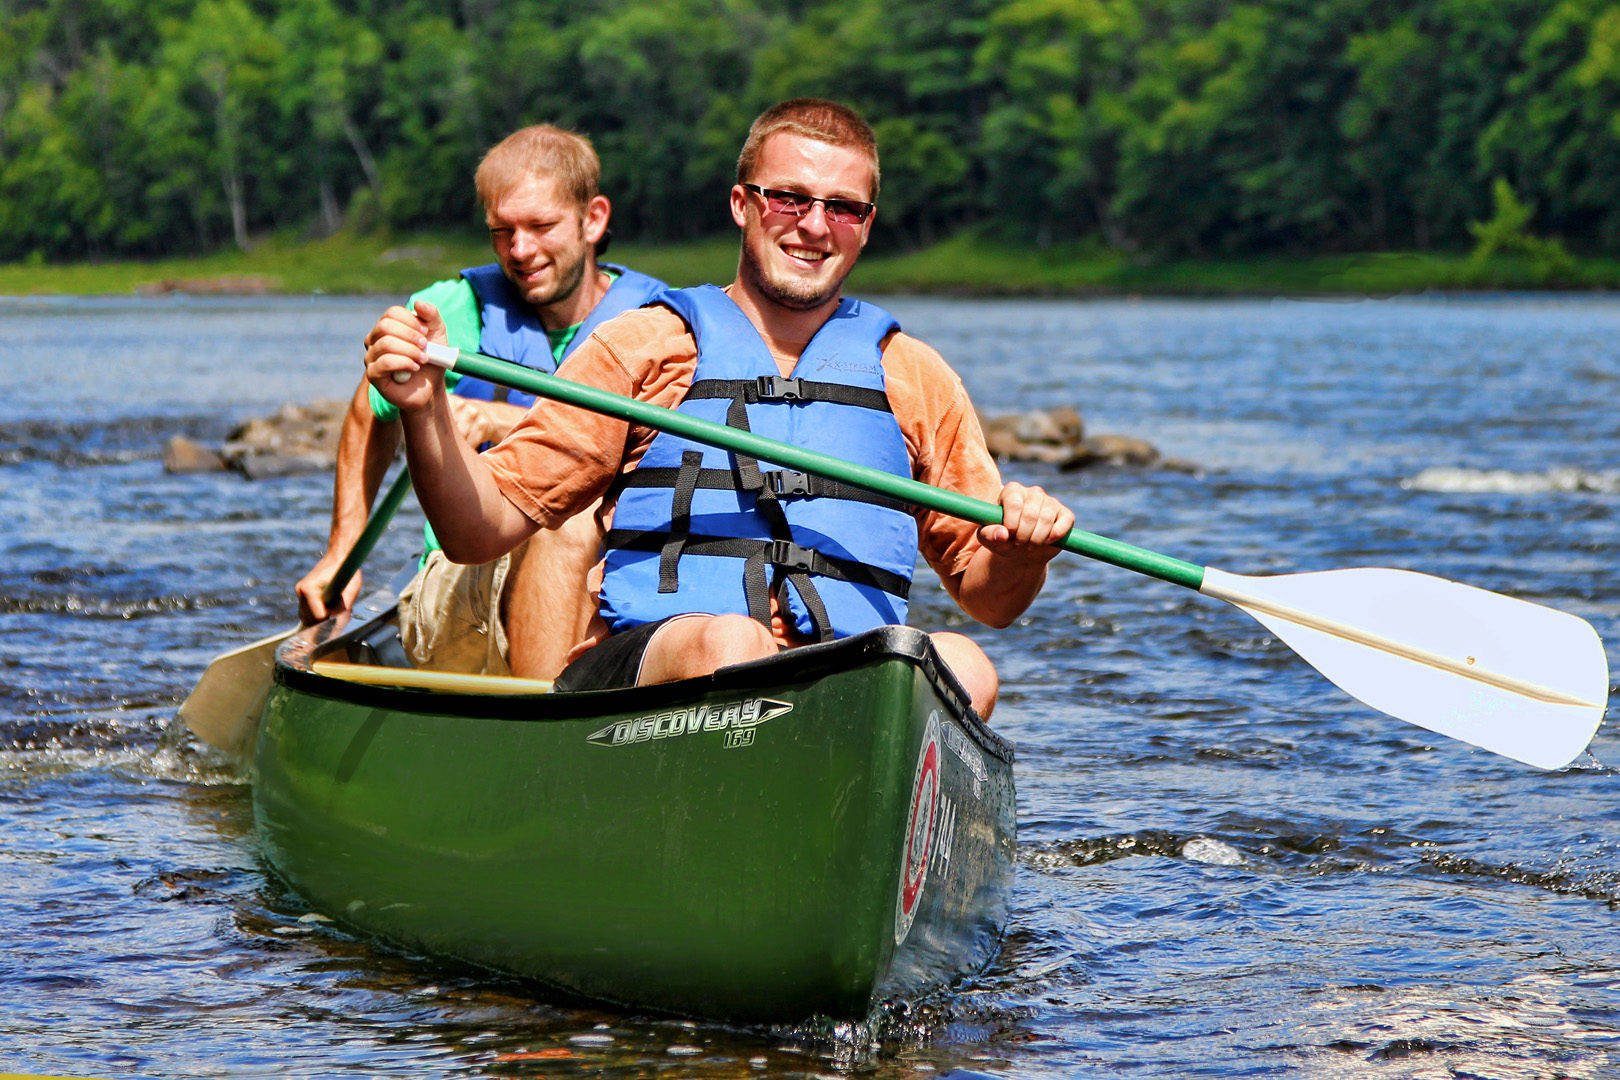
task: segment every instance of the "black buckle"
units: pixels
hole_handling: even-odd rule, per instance
[[[765,551],[766,562],[790,571],[812,571],[816,552],[787,540],[774,540],[768,542]]]
[[[801,380],[797,378],[787,378],[764,374],[756,379],[757,392],[759,400],[764,401],[780,400],[787,401],[796,401],[805,400]]]
[[[765,472],[766,485],[772,493],[778,496],[808,495],[812,494],[810,486],[811,478],[807,473],[787,470]]]

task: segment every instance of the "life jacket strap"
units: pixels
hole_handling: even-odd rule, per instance
[[[791,539],[791,531],[785,512],[775,494],[766,485],[756,458],[735,452],[732,459],[737,489],[755,495],[755,507],[766,522],[774,539]],[[727,425],[743,431],[751,431],[744,402],[741,396],[733,397],[727,413]]]
[[[824,602],[807,573],[779,573],[774,591],[778,596],[786,586],[791,584],[798,593],[805,606],[818,642],[832,641],[836,635]]]
[[[913,504],[891,497],[804,472],[784,470],[762,470],[760,474],[766,488],[779,498],[833,498],[876,505],[908,513],[914,510]],[[627,488],[674,487],[685,471],[680,468],[639,467],[625,475],[617,486],[617,491]],[[695,488],[707,490],[735,490],[737,486],[731,469],[701,468],[696,475]]]
[[[691,523],[691,504],[701,471],[702,451],[688,450],[682,454],[682,464],[677,473],[672,503],[672,528],[661,552],[659,593],[671,593],[678,591],[678,563],[690,531]]]
[[[797,402],[829,402],[893,413],[885,391],[878,389],[771,375],[763,375],[750,379],[706,379],[695,381],[686,395],[686,399],[732,399],[747,404],[776,401]]]
[[[689,535],[684,544],[683,557],[711,556],[747,559],[759,553],[762,565],[781,568],[791,574],[811,574],[875,588],[902,599],[907,598],[911,585],[907,578],[881,568],[823,553],[788,540]],[[662,531],[639,531],[614,529],[605,534],[604,545],[607,549],[656,553],[662,553],[668,534]]]

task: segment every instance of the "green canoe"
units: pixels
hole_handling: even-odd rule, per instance
[[[255,754],[254,810],[262,849],[271,866],[318,910],[407,948],[510,972],[577,996],[637,1009],[740,1022],[794,1022],[814,1016],[859,1019],[888,998],[914,998],[982,968],[995,953],[1003,930],[1015,851],[1015,806],[1010,746],[980,722],[920,631],[894,626],[675,684],[594,693],[446,693],[360,683],[319,673],[316,661],[386,664],[398,651],[390,594],[368,598],[341,632],[329,624],[296,634],[281,648]]]

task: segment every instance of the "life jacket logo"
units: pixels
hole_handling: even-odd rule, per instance
[[[696,705],[614,722],[588,736],[588,742],[605,746],[625,746],[705,732],[727,731],[727,747],[745,746],[752,742],[752,729],[769,720],[792,711],[792,703],[766,698],[753,698],[737,702]],[[742,732],[747,732],[747,738],[735,737]]]

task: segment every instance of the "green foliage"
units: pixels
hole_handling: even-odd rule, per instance
[[[1536,232],[1494,242],[1490,265],[1518,259],[1550,280],[1570,279],[1557,252],[1620,253],[1620,4],[1613,0],[952,0],[223,0],[6,0],[0,4],[0,260],[141,257],[253,244],[260,236],[400,229],[466,229],[478,222],[469,177],[484,149],[515,126],[546,120],[581,129],[597,143],[620,238],[691,240],[727,230],[724,196],[748,120],[783,96],[818,94],[850,102],[872,119],[884,154],[876,249],[923,247],[960,233],[1061,252],[1083,247],[1139,257],[1481,248],[1507,222],[1495,181],[1536,207]]]
[[[1468,223],[1468,229],[1477,241],[1468,263],[1470,273],[1482,279],[1493,258],[1503,253],[1517,254],[1525,258],[1538,285],[1552,284],[1567,280],[1575,268],[1575,263],[1561,242],[1532,235],[1528,228],[1535,215],[1535,206],[1522,202],[1506,179],[1498,177],[1492,187],[1494,213],[1488,221]]]
[[[1518,46],[1518,66],[1508,85],[1509,98],[1481,135],[1482,166],[1510,178],[1516,189],[1536,198],[1542,224],[1583,248],[1613,251],[1620,242],[1620,218],[1613,212],[1620,203],[1620,4],[1595,0],[1562,0],[1547,11]]]
[[[1120,147],[1130,117],[1122,95],[1137,75],[1135,61],[1142,43],[1141,5],[1132,0],[1016,0],[995,10],[974,56],[975,71],[992,89],[991,102],[978,133],[978,151],[987,171],[985,213],[1043,246],[1100,232],[1124,243],[1112,206]]]
[[[583,94],[592,107],[580,116],[580,126],[594,139],[617,200],[616,226],[633,235],[654,231],[673,238],[706,235],[728,224],[723,197],[737,145],[726,147],[718,140],[694,144],[693,133],[705,129],[712,115],[737,116],[728,106],[745,87],[750,55],[768,38],[767,19],[750,0],[664,0],[653,5],[620,4],[589,23],[579,42]]]

